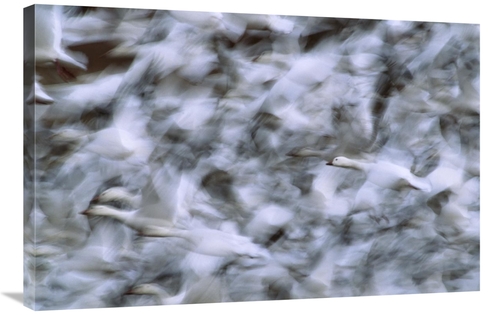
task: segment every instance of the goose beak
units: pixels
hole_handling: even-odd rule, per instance
[[[89,209],[87,209],[85,210],[80,212],[80,214],[84,215],[88,215],[88,213]]]
[[[133,288],[131,288],[124,293],[126,295],[131,295],[135,294],[133,290]]]
[[[92,202],[98,202],[99,200],[99,196],[95,196],[91,201]]]
[[[326,165],[333,166],[333,164],[330,160],[330,162],[327,162]]]

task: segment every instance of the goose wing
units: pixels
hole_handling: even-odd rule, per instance
[[[177,186],[175,178],[164,168],[160,168],[159,170],[153,172],[143,190],[142,204],[140,211],[141,215],[153,219],[163,220],[172,223],[175,221],[175,217],[177,200],[176,193],[177,195]]]

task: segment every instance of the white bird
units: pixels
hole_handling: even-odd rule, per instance
[[[158,226],[156,225],[165,226],[172,225],[171,220],[158,218],[144,216],[139,210],[127,211],[122,211],[114,207],[106,205],[93,205],[80,213],[89,216],[98,216],[109,217],[117,220],[121,222],[131,228],[141,233],[146,227],[150,227],[151,225]]]
[[[115,187],[107,190],[96,197],[100,202],[111,201],[125,201],[136,207],[131,211],[122,210],[108,205],[92,205],[81,213],[85,215],[110,217],[119,221],[140,233],[145,233],[145,229],[151,225],[163,227],[168,227],[173,226],[176,221],[177,191],[177,181],[165,170],[161,169],[152,173],[146,184],[142,189],[141,195],[134,196],[124,188],[119,188]]]
[[[304,279],[301,283],[302,288],[309,292],[314,296],[319,297],[328,297],[331,293],[330,288],[334,279],[334,271],[336,267],[334,263],[332,263],[336,254],[336,252],[329,248],[325,248],[325,252],[321,258],[320,258],[318,263],[311,272],[308,277]]]
[[[295,26],[293,21],[274,15],[269,15],[267,18],[267,25],[272,32],[280,34],[289,34],[293,31],[294,27]]]
[[[111,166],[115,169],[121,167],[125,168],[130,167],[142,169],[146,166],[149,157],[154,148],[152,141],[149,137],[145,128],[149,118],[136,107],[140,106],[140,101],[132,97],[120,101],[113,114],[113,123],[107,127],[94,132],[83,129],[71,128],[64,128],[54,133],[50,141],[56,141],[62,144],[73,144],[76,153],[71,155],[65,166],[66,172],[71,172],[71,168],[84,165],[91,166],[97,158],[103,158],[113,161],[125,162]]]
[[[369,162],[365,162],[354,160],[344,157],[335,157],[332,161],[327,163],[327,165],[336,166],[346,168],[356,169],[362,171],[367,175],[367,181],[383,188],[395,189],[399,189],[406,186],[415,189],[425,191],[430,191],[431,187],[429,182],[412,174],[409,169],[386,161]]]
[[[162,305],[172,305],[181,304],[186,294],[186,291],[182,291],[176,295],[173,296],[168,293],[165,288],[155,283],[146,283],[140,284],[135,286],[124,294],[131,295],[150,295],[154,297],[157,304]]]
[[[343,56],[342,57],[336,67],[339,71],[351,73],[356,76],[361,76],[365,75],[367,76],[379,73],[387,69],[383,62],[382,57],[376,54],[372,53],[359,53],[357,54],[351,54]]]
[[[176,199],[175,192],[175,187],[165,182],[165,177],[160,177],[165,174],[155,173],[143,189],[141,195],[134,196],[127,192],[122,188],[112,188],[107,190],[97,197],[100,202],[111,201],[124,201],[129,203],[134,206],[135,210],[129,211],[122,210],[106,205],[92,205],[86,210],[80,213],[85,215],[110,217],[115,219],[135,230],[140,232],[146,227],[150,225],[165,226],[170,226],[174,224]]]
[[[267,241],[274,233],[284,226],[293,219],[293,213],[289,209],[275,205],[269,205],[261,208],[257,212],[244,228],[247,235],[253,236],[254,239],[258,241],[263,242]]]
[[[183,11],[169,11],[169,14],[174,18],[181,23],[185,23],[195,27],[204,28],[216,28],[220,24],[223,17],[222,13],[216,12],[205,12]]]
[[[158,304],[165,305],[187,304],[202,303],[215,303],[228,301],[223,284],[219,276],[207,276],[195,281],[186,281],[183,285],[179,293],[173,296],[169,295],[165,288],[155,283],[148,283],[137,285],[130,289],[126,294],[151,295],[154,296]]]
[[[468,213],[468,208],[458,202],[456,197],[452,196],[451,200],[440,209],[439,215],[435,218],[434,223],[436,231],[440,232],[444,237],[451,241],[455,237],[460,236],[467,231],[467,229],[471,223],[471,219]]]
[[[87,75],[80,81],[76,84],[55,84],[47,87],[46,90],[53,99],[54,104],[43,114],[41,119],[45,122],[50,123],[54,121],[61,123],[71,121],[75,121],[81,118],[84,113],[111,103],[123,79],[123,73],[119,73],[113,74],[109,72],[114,70],[110,67],[96,75]]]
[[[172,227],[163,227],[156,225],[152,225],[145,228],[142,233],[144,236],[157,237],[178,237],[187,240],[189,245],[189,250],[206,255],[228,257],[248,256],[252,258],[261,258],[268,259],[269,255],[266,250],[257,245],[248,237],[225,232],[219,230],[203,228],[183,229]]]
[[[84,130],[72,129],[63,129],[55,133],[51,138],[52,141],[69,144],[71,143],[76,144],[76,148],[80,149],[80,153],[93,153],[105,158],[113,160],[124,160],[132,156],[136,153],[143,155],[140,146],[135,146],[144,142],[134,134],[124,129],[114,127],[110,127],[94,132],[88,132]]]
[[[334,64],[331,60],[322,56],[313,54],[308,54],[296,60],[295,61],[289,71],[275,83],[270,91],[270,98],[272,99],[282,97],[289,102],[293,102],[295,101],[304,94],[309,91],[332,75]],[[269,110],[266,106],[264,103],[263,109]]]
[[[63,6],[35,5],[35,30],[36,34],[35,39],[35,61],[37,66],[50,66],[55,65],[59,74],[64,78],[72,75],[64,68],[67,66],[83,70],[87,69],[85,64],[77,60],[69,54],[67,50],[63,47],[62,40]]]
[[[464,182],[464,178],[463,171],[460,169],[449,167],[444,165],[440,165],[426,177],[431,186],[431,190],[429,195],[434,195],[448,189],[453,193],[457,193],[460,189]]]
[[[92,8],[94,9],[72,16],[69,14],[65,21],[62,33],[65,43],[72,45],[77,45],[110,43],[120,40],[119,36],[120,35],[118,28],[122,23],[126,16],[127,10],[117,10],[113,8]],[[142,30],[137,24],[136,26],[136,30]],[[129,29],[129,37],[131,32]]]
[[[39,104],[51,104],[54,102],[54,98],[47,94],[45,90],[38,80],[40,80],[40,76],[36,75],[34,80],[33,87],[26,101],[30,104],[32,103]]]
[[[125,203],[135,209],[140,208],[142,201],[142,195],[138,193],[134,194],[131,191],[124,187],[112,187],[107,189],[93,199],[93,201],[103,203],[111,202],[116,201],[120,201]]]

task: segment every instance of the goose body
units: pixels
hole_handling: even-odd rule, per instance
[[[126,294],[151,295],[155,297],[158,304],[167,305],[203,303],[214,303],[227,301],[227,298],[224,293],[223,282],[215,276],[205,276],[198,280],[194,281],[186,281],[178,294],[171,296],[167,292],[163,287],[155,283],[148,283],[136,285],[133,288],[126,292]]]
[[[108,126],[97,131],[92,131],[80,127],[76,128],[71,128],[64,127],[54,133],[51,140],[61,142],[66,144],[71,143],[75,144],[80,153],[84,153],[87,160],[92,156],[86,153],[92,153],[104,158],[117,161],[122,161],[126,160],[132,164],[139,165],[145,165],[148,158],[154,147],[144,128],[145,119],[137,109],[137,103],[134,97],[124,100],[120,106],[126,106],[128,110],[122,110],[119,108],[114,112],[112,123]]]
[[[33,84],[33,88],[30,93],[27,99],[27,103],[44,104],[51,104],[55,101],[54,100],[51,96],[47,94],[43,87],[39,82],[40,78],[39,76],[36,76]]]
[[[188,241],[190,245],[188,249],[201,254],[216,256],[239,256],[262,257],[266,258],[267,254],[264,250],[254,243],[247,237],[212,229],[200,228],[196,228],[187,230],[169,227],[162,227],[155,225],[146,228],[143,233],[144,236],[161,237],[179,237]]]
[[[122,211],[118,209],[111,206],[103,205],[94,205],[81,212],[81,214],[89,216],[96,216],[109,217],[117,220],[121,222],[131,228],[143,234],[146,228],[153,225],[154,226],[167,226],[172,225],[172,222],[166,219],[162,219],[144,216],[139,210],[127,211]]]
[[[403,167],[386,161],[368,162],[363,162],[343,157],[335,157],[332,161],[327,163],[327,165],[355,169],[362,171],[367,175],[367,181],[383,188],[396,189],[406,186],[415,189],[425,191],[430,191],[431,187],[429,182],[412,174],[409,170]]]
[[[74,67],[82,70],[86,70],[86,65],[70,56],[62,45],[62,34],[63,6],[35,5],[35,28],[36,32],[35,41],[35,60],[38,66],[42,66],[53,65],[53,64]]]
[[[99,195],[95,197],[93,201],[104,203],[108,202],[117,201],[121,201],[132,207],[136,209],[140,207],[142,200],[141,194],[134,194],[128,190],[124,187],[113,187],[106,190]]]
[[[178,294],[173,296],[169,295],[165,289],[159,285],[154,283],[148,283],[144,284],[137,285],[126,292],[126,294],[143,295],[151,295],[155,297],[157,303],[163,305],[170,305],[181,304],[186,294],[186,291],[183,291]]]
[[[142,149],[147,149],[141,145],[147,143],[147,141],[139,138],[133,134],[123,129],[114,127],[110,127],[94,132],[78,129],[64,129],[60,130],[53,135],[51,140],[61,143],[74,143],[80,150],[80,152],[89,152],[108,159],[115,160],[124,160],[136,154],[143,155],[148,155],[146,151],[142,151]]]

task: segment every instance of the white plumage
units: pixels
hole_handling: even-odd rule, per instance
[[[475,25],[342,19],[276,15],[65,7],[36,5],[34,72],[33,87],[25,86],[25,209],[26,293],[26,304],[38,309],[49,309],[284,299],[476,290],[479,286],[479,28]]]

